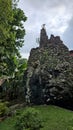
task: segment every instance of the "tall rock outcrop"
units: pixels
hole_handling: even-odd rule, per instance
[[[57,36],[51,35],[51,36],[49,40],[45,29],[44,27],[41,29],[39,47],[36,48],[31,50],[28,62],[27,74],[26,89],[27,89],[26,96],[27,101],[32,103],[37,104],[48,103],[53,101],[53,102],[57,100],[67,100],[67,98],[71,98],[73,95],[72,96],[73,90],[73,69],[72,71],[73,63],[73,59],[72,55],[70,55],[69,49],[64,45],[59,36]]]

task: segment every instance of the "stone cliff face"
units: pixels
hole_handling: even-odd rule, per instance
[[[59,36],[54,37],[52,34],[49,40],[48,37],[44,28],[41,29],[40,38],[40,43],[39,47],[36,48],[31,50],[29,60],[28,59],[27,77],[26,85],[27,91],[26,98],[28,102],[35,103],[35,104],[48,103],[52,101],[65,99],[66,98],[71,96],[73,95],[69,93],[70,90],[70,92],[72,91],[73,83],[73,72],[72,68],[73,64],[73,59],[72,55],[70,55],[69,49],[64,45],[62,41],[61,41]]]

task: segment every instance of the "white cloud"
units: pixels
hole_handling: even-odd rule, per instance
[[[36,42],[36,38],[40,36],[39,35],[40,29],[42,24],[45,23],[46,25],[47,31],[49,36],[52,33],[56,35],[61,35],[61,38],[62,36],[64,40],[64,36],[63,35],[66,30],[71,26],[69,26],[70,24],[70,20],[72,19],[73,13],[73,0],[69,1],[70,0],[50,0],[52,1],[48,0],[35,0],[37,1],[33,0],[20,0],[19,4],[19,8],[20,6],[22,10],[23,9],[25,13],[28,18],[28,19],[24,25],[24,26],[26,30],[26,34],[27,34],[25,38],[25,44],[22,50],[23,51],[24,51],[23,53],[27,52],[28,53],[30,52],[31,48],[35,47],[37,46]],[[66,32],[65,34],[65,42],[66,40]],[[73,46],[73,45],[71,46],[72,48]],[[67,36],[68,38],[68,33]]]
[[[28,59],[29,55],[29,53],[27,53],[21,52],[22,59],[23,58],[24,58]]]
[[[64,33],[63,36],[62,36],[64,41],[69,48],[69,49],[73,49],[73,16],[69,23],[68,27]]]

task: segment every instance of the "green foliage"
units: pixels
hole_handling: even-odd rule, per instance
[[[5,98],[3,99],[8,100],[21,99],[19,100],[23,99],[24,101],[25,93],[25,86],[24,88],[25,84],[23,80],[23,77],[25,72],[27,68],[27,60],[26,59],[18,58],[18,60],[15,56],[14,61],[14,62],[16,65],[17,66],[15,72],[13,72],[13,77],[11,77],[7,80],[6,80],[2,86],[3,90],[1,93],[0,98]]]
[[[21,57],[20,54],[19,49],[23,46],[25,31],[23,24],[26,20],[27,19],[23,11],[19,8],[17,8],[17,6],[18,0],[0,0],[0,77],[1,79],[5,79],[5,84],[4,82],[3,89],[4,91],[2,95],[6,95],[6,97],[7,99],[9,94],[13,99],[14,95],[16,99],[17,98],[16,95],[17,92],[17,96],[20,89],[20,87],[23,86],[22,81],[23,83],[23,78],[24,70],[25,70],[27,66],[27,62],[23,59],[19,58]],[[24,92],[23,88],[20,90]]]
[[[22,115],[18,117],[15,125],[16,130],[40,130],[40,129],[42,126],[42,122],[39,115],[39,111],[35,110],[37,109],[31,108],[27,108],[27,109]]]
[[[13,72],[15,71],[16,67],[16,65],[14,61],[15,57],[17,58],[20,57],[20,53],[19,50],[22,46],[24,41],[25,30],[23,24],[23,22],[25,22],[27,18],[26,17],[24,13],[21,9],[17,8],[17,0],[0,0],[0,77],[13,76]]]
[[[0,117],[7,115],[8,111],[9,110],[7,106],[7,102],[0,102]]]

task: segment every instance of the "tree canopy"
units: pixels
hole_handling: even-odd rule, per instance
[[[27,18],[24,13],[20,8],[17,8],[17,4],[18,0],[0,0],[0,77],[8,76],[12,76],[15,69],[16,69],[16,65],[15,58],[20,57],[20,54],[19,49],[23,46],[24,40],[25,30],[23,24],[23,22],[25,22]]]

